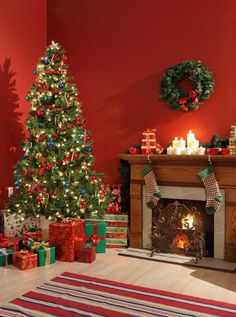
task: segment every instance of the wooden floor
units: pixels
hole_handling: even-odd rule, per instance
[[[236,304],[236,273],[226,273],[204,269],[188,268],[183,266],[158,262],[154,262],[145,260],[119,256],[117,250],[108,249],[105,254],[97,254],[97,260],[93,264],[57,262],[52,265],[24,271],[20,271],[12,265],[0,268],[0,303],[1,305],[11,300],[45,282],[65,271],[73,272],[90,276],[94,276],[132,284],[140,285],[169,291],[212,299]]]

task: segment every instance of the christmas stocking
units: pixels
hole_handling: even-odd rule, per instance
[[[217,210],[220,205],[223,201],[223,199],[220,193],[219,186],[215,176],[213,167],[209,165],[209,167],[205,169],[198,173],[198,175],[202,180],[205,186],[207,194],[206,211],[209,215],[213,215]]]
[[[157,183],[156,178],[151,165],[147,165],[141,172],[141,175],[144,177],[146,186],[146,203],[147,207],[151,209],[157,206],[159,200],[161,196]]]

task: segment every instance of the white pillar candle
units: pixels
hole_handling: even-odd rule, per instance
[[[178,145],[181,149],[185,149],[186,143],[186,141],[182,138],[181,138],[178,143],[180,145]]]
[[[187,147],[185,150],[185,154],[187,155],[191,155],[192,153],[192,148],[191,147]]]
[[[204,147],[200,146],[198,149],[198,153],[196,154],[201,155],[205,155],[205,153],[206,149]]]
[[[173,155],[174,148],[171,146],[170,145],[167,149],[167,155]]]
[[[176,148],[179,146],[179,141],[177,137],[174,137],[176,138],[172,141],[172,145],[175,149]]]
[[[190,130],[187,134],[187,147],[191,147],[192,145],[192,143],[195,139],[195,134]]]
[[[177,155],[181,155],[181,148],[180,147],[176,147],[175,149],[174,147],[173,154]]]

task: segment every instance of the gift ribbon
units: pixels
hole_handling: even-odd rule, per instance
[[[188,107],[185,104],[191,100],[189,99],[194,99],[191,103],[193,104],[191,105],[196,105],[198,102],[199,101],[197,97],[197,92],[193,90],[190,90],[189,95],[187,97],[181,98],[179,101],[179,105],[180,103],[181,107],[184,111],[188,111]]]
[[[1,248],[0,251],[1,254],[5,256],[5,265],[8,265],[8,256],[9,254],[7,249],[5,248]]]
[[[49,265],[50,263],[50,249],[49,244],[50,243],[42,241],[44,242],[34,242],[31,247],[31,250],[35,251],[36,250],[41,247],[43,248],[46,254],[45,261],[45,265]]]

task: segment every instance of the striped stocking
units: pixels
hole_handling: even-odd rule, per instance
[[[147,165],[141,172],[141,174],[144,178],[146,186],[146,203],[147,207],[151,209],[157,206],[159,200],[161,196],[157,183],[156,178],[151,165]]]
[[[223,199],[220,193],[219,186],[215,176],[213,167],[209,165],[209,167],[205,169],[198,173],[198,175],[202,180],[206,189],[207,194],[206,211],[209,215],[213,215],[217,210],[220,205],[223,201]]]

